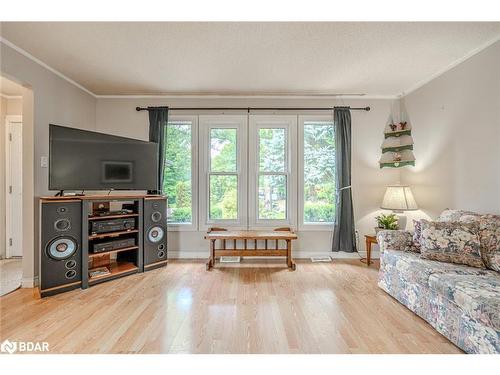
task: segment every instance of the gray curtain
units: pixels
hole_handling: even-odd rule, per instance
[[[355,231],[352,200],[351,185],[351,116],[349,107],[334,107],[335,140],[336,174],[336,186],[337,192],[335,220],[332,247],[332,251],[339,252],[337,251],[356,252]]]
[[[150,126],[149,127],[149,140],[159,144],[159,154],[158,175],[157,179],[158,183],[157,189],[157,193],[161,194],[163,189],[164,176],[165,156],[166,133],[166,129],[168,121],[168,107],[148,107],[149,119]]]

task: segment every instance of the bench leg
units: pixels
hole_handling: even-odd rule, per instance
[[[291,253],[292,247],[291,240],[288,240],[286,241],[287,245],[287,266],[293,270],[297,269],[296,268],[296,265],[292,258],[292,251]]]
[[[211,240],[210,243],[210,253],[209,258],[206,264],[206,270],[210,270],[211,268],[215,266],[215,240]]]

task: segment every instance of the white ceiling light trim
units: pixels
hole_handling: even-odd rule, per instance
[[[404,97],[409,94],[424,86],[428,83],[435,79],[474,56],[491,46],[500,40],[500,36],[498,36],[493,39],[487,42],[475,49],[471,51],[464,56],[458,59],[446,67],[438,71],[426,79],[419,82],[412,86],[408,89],[403,91],[398,97]]]
[[[24,56],[48,70],[70,83],[82,90],[95,98],[96,96],[95,94],[86,88],[70,78],[45,63],[18,46],[4,38],[0,36],[0,43],[2,43],[13,49]]]

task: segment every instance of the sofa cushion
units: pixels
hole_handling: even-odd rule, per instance
[[[477,221],[480,215],[474,212],[465,210],[447,209],[441,213],[437,219],[438,222],[457,222],[455,221],[470,222]]]
[[[412,252],[406,252],[394,250],[386,250],[383,256],[384,270],[392,269],[396,270],[398,275],[404,282],[413,283],[420,283],[428,286],[429,277],[433,274],[438,273],[447,273],[463,275],[467,275],[482,276],[487,275],[489,271],[483,269],[470,267],[465,265],[461,265],[430,260],[423,258],[420,254]]]
[[[482,215],[479,222],[479,237],[481,245],[481,256],[487,268],[495,271],[500,272],[500,215]]]
[[[442,295],[462,309],[470,317],[484,324],[497,330],[500,330],[500,278],[496,272],[486,270],[484,275],[457,274],[455,273],[434,273],[429,276],[429,287]]]
[[[479,235],[478,237],[479,223],[443,222],[432,222],[425,220],[421,220],[421,225],[422,229],[421,236],[421,253],[423,258],[459,264],[465,264],[473,267],[484,268],[484,263],[481,257]]]

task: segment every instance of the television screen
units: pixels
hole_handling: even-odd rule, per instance
[[[49,132],[49,190],[153,190],[157,190],[158,144],[149,142],[60,126],[51,124]]]

